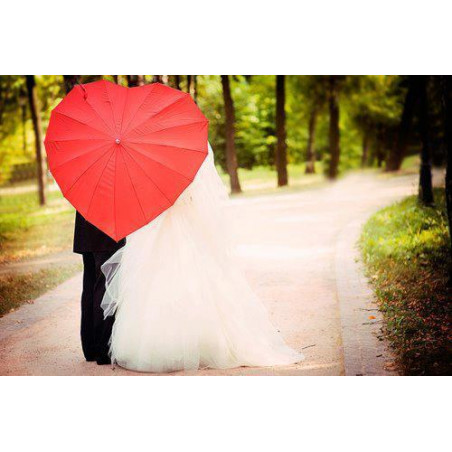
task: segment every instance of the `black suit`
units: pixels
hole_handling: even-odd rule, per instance
[[[81,337],[83,352],[86,359],[90,361],[96,360],[100,364],[109,362],[108,355],[108,344],[114,321],[114,317],[109,317],[104,320],[101,304],[105,291],[105,278],[100,267],[120,248],[125,245],[125,240],[116,242],[93,225],[87,221],[77,212],[76,216],[73,251],[83,255],[84,266],[83,287],[81,306]]]

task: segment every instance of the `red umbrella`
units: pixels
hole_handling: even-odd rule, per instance
[[[75,87],[52,112],[45,142],[50,170],[64,195],[84,218],[117,241],[148,223],[172,205],[193,180],[208,152],[208,121],[188,94],[157,83],[133,88],[126,88],[107,81],[99,81]]]

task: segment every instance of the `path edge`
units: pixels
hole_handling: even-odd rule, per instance
[[[336,243],[335,262],[337,298],[339,302],[345,373],[346,376],[383,376],[398,375],[394,370],[394,357],[390,350],[389,343],[385,338],[382,330],[383,324],[383,316],[378,307],[373,290],[365,275],[358,243],[362,228],[370,215],[366,212],[360,215],[340,230]]]

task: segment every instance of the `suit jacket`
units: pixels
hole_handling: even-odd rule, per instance
[[[82,254],[88,252],[114,252],[125,245],[125,238],[118,242],[115,241],[96,227],[83,218],[83,216],[77,212],[76,214],[73,249],[74,253]]]

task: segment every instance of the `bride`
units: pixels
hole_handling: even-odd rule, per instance
[[[209,145],[209,152],[194,181],[183,193],[174,205],[149,224],[128,236],[126,245],[101,267],[106,277],[106,292],[102,304],[105,316],[116,315],[110,343],[111,362],[132,370],[158,373],[203,368],[231,368],[243,366],[268,366],[293,364],[302,360],[302,355],[288,347],[270,322],[265,308],[255,295],[238,269],[232,253],[233,249],[225,206],[228,196],[215,167],[212,150]]]

